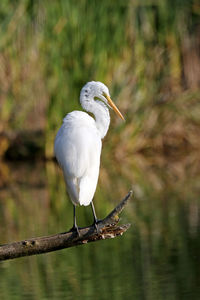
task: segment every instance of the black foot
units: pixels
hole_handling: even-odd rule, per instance
[[[98,220],[96,219],[93,224],[93,225],[95,228],[98,234],[100,233],[100,229],[98,225],[98,223],[102,220]]]
[[[80,237],[80,234],[79,229],[77,225],[75,226],[74,224],[73,226],[70,230],[70,231],[75,232],[76,232],[79,237]]]

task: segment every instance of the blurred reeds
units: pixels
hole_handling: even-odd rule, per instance
[[[66,0],[54,1],[24,0],[20,1],[2,0],[0,4],[0,197],[0,234],[2,243],[33,236],[54,233],[70,228],[72,219],[72,205],[66,200],[65,185],[60,171],[52,161],[36,164],[33,157],[38,161],[42,154],[48,158],[53,157],[53,138],[65,114],[74,109],[80,109],[79,94],[82,85],[89,80],[102,80],[109,88],[113,99],[126,117],[124,125],[112,115],[112,121],[103,149],[99,183],[95,194],[98,216],[102,217],[112,208],[114,199],[119,202],[133,183],[134,197],[124,218],[128,218],[134,224],[124,239],[116,239],[110,244],[102,242],[96,248],[90,245],[65,252],[13,262],[1,267],[0,295],[7,299],[15,295],[21,299],[22,294],[37,299],[48,296],[56,299],[67,295],[72,298],[76,296],[97,297],[97,291],[104,298],[139,298],[158,299],[195,298],[199,293],[199,229],[200,155],[200,5],[198,0],[110,0]],[[30,156],[30,162],[24,165],[22,161],[12,163],[3,161],[9,151],[16,154],[15,159]],[[80,225],[92,222],[90,208],[81,209],[79,219]],[[111,273],[105,275],[105,265]],[[33,151],[40,153],[35,157]]]
[[[0,118],[0,155],[3,156],[12,141],[4,135],[11,136],[13,132],[42,132],[44,142],[41,146],[47,158],[53,157],[53,142],[55,134],[65,114],[74,109],[81,109],[78,101],[81,85],[90,80],[100,80],[107,84],[114,99],[126,117],[126,123],[122,125],[118,120],[114,119],[106,141],[107,145],[103,153],[103,173],[106,177],[109,161],[115,161],[111,168],[123,173],[132,181],[132,169],[146,169],[150,165],[165,167],[171,160],[174,167],[174,162],[182,161],[180,166],[172,168],[176,175],[183,173],[185,166],[195,164],[194,171],[199,168],[198,153],[200,149],[199,135],[200,131],[200,56],[199,52],[200,46],[200,8],[198,0],[128,1],[72,1],[15,1],[3,0],[0,5],[1,26],[0,33]],[[189,158],[185,159],[189,152]]]

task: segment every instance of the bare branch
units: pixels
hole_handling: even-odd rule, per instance
[[[34,238],[14,243],[6,244],[0,246],[0,261],[5,260],[12,259],[25,256],[30,256],[36,254],[40,254],[58,250],[71,247],[88,243],[104,239],[114,238],[115,237],[123,234],[130,226],[130,224],[117,225],[119,221],[119,215],[126,205],[128,200],[132,194],[131,190],[126,196],[113,210],[109,215],[98,223],[99,232],[96,231],[96,229],[93,225],[88,227],[80,228],[79,229],[80,236],[78,236],[76,232],[71,231],[54,235]]]

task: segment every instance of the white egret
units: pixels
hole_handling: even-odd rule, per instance
[[[74,207],[74,221],[72,229],[76,230],[79,234],[76,219],[76,205],[82,205],[86,206],[91,204],[94,218],[94,224],[97,229],[97,222],[98,222],[92,200],[96,189],[99,173],[100,160],[102,141],[108,130],[110,122],[109,108],[111,108],[117,113],[120,118],[124,120],[124,118],[111,99],[109,91],[107,87],[103,83],[92,81],[86,84],[82,89],[80,95],[80,102],[84,110],[93,114],[95,119],[85,112],[79,111],[74,111],[67,114],[63,120],[63,123],[56,136],[55,140],[54,149],[57,160],[63,171],[65,181],[67,190]]]

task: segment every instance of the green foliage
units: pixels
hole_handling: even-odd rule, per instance
[[[196,30],[198,23],[198,7],[195,1],[158,1],[157,3],[149,1],[136,2],[130,1],[92,1],[82,0],[77,3],[73,0],[67,1],[25,1],[2,1],[0,9],[1,18],[0,43],[1,52],[0,61],[2,72],[0,77],[1,95],[1,117],[0,130],[28,128],[39,128],[45,130],[47,155],[52,155],[52,143],[55,132],[60,125],[61,119],[67,112],[80,107],[78,101],[80,89],[84,83],[90,80],[99,80],[104,82],[110,87],[113,98],[120,101],[119,106],[123,108],[128,121],[132,119],[133,113],[135,119],[142,123],[148,113],[148,108],[155,102],[179,97],[185,88],[191,90],[199,86],[198,71],[192,67],[192,60],[197,53]],[[190,58],[186,52],[185,39],[194,48]],[[188,72],[186,64],[191,65]]]
[[[124,219],[133,221],[133,229],[121,239],[52,254],[7,263],[0,266],[0,296],[4,299],[20,298],[41,299],[52,298],[143,299],[195,299],[199,293],[199,214],[199,194],[200,108],[199,5],[198,0],[145,0],[141,1],[125,0],[61,0],[53,1],[25,0],[19,1],[1,0],[0,8],[0,132],[13,132],[21,130],[42,130],[45,135],[46,157],[52,157],[54,136],[66,113],[74,109],[80,109],[79,94],[82,85],[89,80],[100,80],[109,86],[112,97],[126,117],[124,125],[112,116],[111,128],[104,142],[100,177],[95,199],[98,215],[103,216],[112,208],[114,200],[118,201],[133,184],[134,198]],[[10,168],[0,162],[0,184],[9,188],[0,190],[0,231],[1,243],[65,230],[71,226],[71,203],[66,200],[65,187],[62,175],[52,162],[47,162],[45,175],[44,166],[28,164],[24,169],[21,163]],[[79,221],[81,226],[91,222],[91,208],[79,209]],[[0,138],[0,157],[8,146],[8,140]]]

